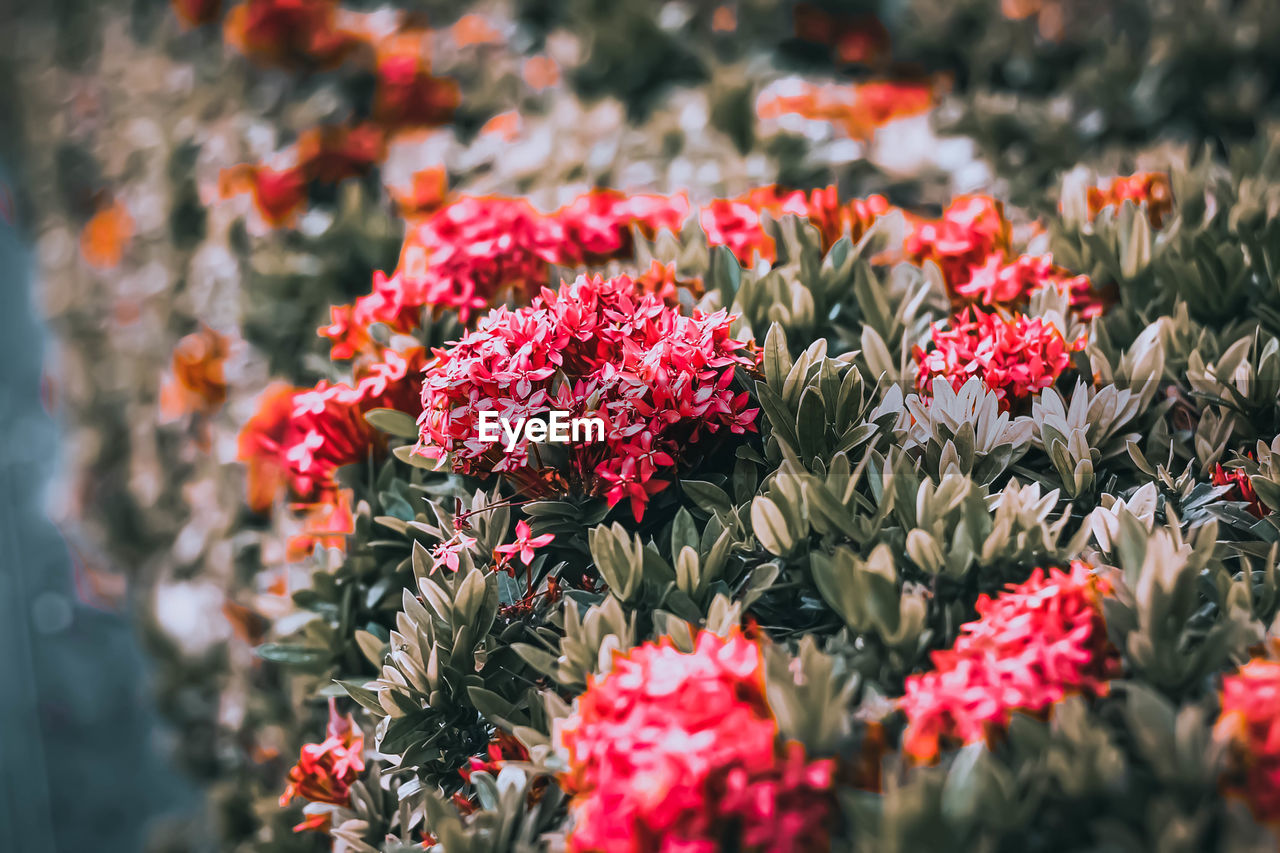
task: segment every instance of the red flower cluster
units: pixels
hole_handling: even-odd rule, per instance
[[[242,164],[223,170],[219,178],[220,194],[224,198],[249,192],[264,222],[274,227],[286,225],[293,221],[305,205],[310,184],[314,182],[331,184],[366,174],[386,157],[386,134],[380,127],[366,123],[348,127],[340,125],[313,128],[300,134],[295,148],[293,165],[278,169],[259,164]]]
[[[1233,487],[1224,495],[1227,500],[1243,502],[1247,504],[1247,509],[1251,514],[1260,519],[1269,514],[1270,509],[1261,503],[1250,481],[1248,474],[1242,469],[1224,469],[1221,464],[1217,464],[1212,475],[1212,483],[1216,486],[1229,486]]]
[[[971,270],[982,265],[994,254],[1002,258],[1008,257],[1012,235],[1012,226],[1004,216],[1002,203],[985,196],[968,195],[956,197],[938,220],[914,220],[904,246],[906,257],[918,265],[932,259],[940,268],[950,289],[969,279]]]
[[[1140,206],[1145,204],[1148,219],[1153,228],[1161,227],[1164,217],[1172,213],[1174,202],[1168,175],[1161,172],[1147,172],[1113,178],[1106,187],[1090,187],[1087,191],[1087,203],[1090,219],[1105,209],[1118,210],[1126,200]]]
[[[612,672],[589,685],[558,735],[568,754],[569,771],[561,781],[573,796],[570,808],[575,825],[568,841],[570,850],[609,853],[646,853],[650,851],[710,851],[726,849],[775,853],[828,850],[828,825],[832,810],[829,794],[835,764],[830,760],[808,761],[800,744],[779,745],[777,724],[765,699],[762,655],[757,645],[736,633],[726,638],[702,631],[691,654],[681,653],[666,639],[657,644],[647,643],[615,658]]]
[[[1224,676],[1221,703],[1221,712],[1214,731],[1233,744],[1238,773],[1227,784],[1227,791],[1243,797],[1259,821],[1270,823],[1280,821],[1280,660],[1254,659],[1240,668],[1236,674]]]
[[[958,196],[938,220],[913,220],[912,229],[904,244],[905,256],[913,262],[921,264],[931,260],[938,264],[955,305],[975,303],[987,306],[1018,307],[1035,291],[1051,286],[1069,292],[1071,307],[1084,318],[1096,317],[1104,308],[1087,276],[1074,274],[1053,264],[1051,254],[1014,256],[1011,251],[1012,225],[1004,216],[1001,204],[985,196]]]
[[[448,123],[460,102],[460,91],[455,80],[432,75],[428,59],[427,42],[428,32],[410,30],[392,36],[377,45],[376,75],[373,114],[378,122],[390,128],[419,127],[435,127]]]
[[[239,439],[239,458],[249,465],[250,506],[259,511],[268,509],[282,485],[287,484],[295,496],[306,502],[333,502],[336,483],[334,476],[337,468],[362,461],[382,444],[381,436],[364,420],[364,414],[374,408],[391,408],[414,414],[419,411],[415,378],[425,361],[425,353],[420,347],[403,352],[384,350],[382,359],[359,369],[354,385],[323,381],[312,390],[276,388],[265,397],[258,413],[243,427]]]
[[[298,763],[289,771],[287,785],[279,801],[281,807],[287,806],[295,797],[301,797],[311,802],[345,806],[349,803],[351,785],[365,768],[363,757],[364,735],[350,716],[343,717],[337,716],[335,704],[331,700],[329,721],[326,739],[318,744],[306,744],[301,749]],[[294,831],[320,828],[327,823],[327,815],[313,815],[296,827]]]
[[[556,293],[546,288],[528,307],[494,309],[469,333],[446,350],[436,350],[426,372],[422,393],[421,437],[417,452],[430,458],[449,457],[456,472],[481,475],[500,471],[529,493],[583,491],[605,497],[611,506],[628,499],[635,517],[640,519],[650,496],[667,486],[680,456],[699,441],[724,430],[737,434],[753,429],[757,410],[746,408],[748,395],[730,390],[736,366],[755,367],[749,343],[731,337],[731,317],[721,310],[711,315],[684,316],[651,293],[644,293],[627,275],[609,279],[582,276]],[[605,421],[605,440],[567,444],[567,469],[558,471],[542,465],[538,451],[521,435],[509,454],[500,443],[481,442],[478,427],[482,412],[492,411],[509,420],[544,417],[550,409]]]
[[[363,42],[358,35],[339,24],[339,8],[336,0],[247,0],[231,10],[224,23],[224,39],[245,55],[259,62],[273,65],[335,67]]]
[[[1109,585],[1090,573],[1088,565],[1073,561],[1070,572],[1036,569],[1025,583],[1011,586],[994,598],[981,594],[976,605],[979,620],[964,624],[953,648],[932,653],[933,671],[908,676],[900,703],[910,722],[902,739],[905,752],[918,761],[931,761],[938,755],[942,741],[976,742],[1004,729],[1014,711],[1043,713],[1069,693],[1104,694],[1119,661],[1107,640],[1099,598],[1109,592]]]
[[[474,310],[488,307],[513,290],[525,301],[547,283],[549,265],[580,266],[631,252],[630,228],[636,226],[649,234],[663,228],[676,229],[687,215],[688,203],[683,197],[629,196],[607,191],[593,191],[551,214],[541,213],[524,199],[464,196],[438,210],[409,231],[398,271],[390,278],[376,273],[372,292],[351,305],[331,308],[331,324],[320,329],[320,335],[333,342],[332,358],[349,359],[369,345],[368,326],[381,322],[400,332],[416,328],[423,306],[440,306],[458,309],[464,320]]]
[[[1069,294],[1072,306],[1082,317],[1091,318],[1102,314],[1103,304],[1094,293],[1090,279],[1084,275],[1075,275],[1053,264],[1051,255],[1021,255],[1009,262],[999,254],[991,254],[984,263],[971,269],[967,280],[957,283],[952,287],[953,295],[986,306],[1011,306],[1021,304],[1033,293],[1045,287],[1054,287]]]
[[[1053,384],[1070,363],[1070,353],[1084,348],[1086,337],[1067,342],[1056,326],[1041,319],[1017,315],[1011,318],[970,308],[950,319],[950,328],[944,320],[931,326],[928,348],[915,347],[913,352],[918,368],[916,385],[922,395],[930,395],[935,379],[944,378],[956,391],[973,375],[979,376],[998,397],[1006,410],[1013,401],[1024,399]]]

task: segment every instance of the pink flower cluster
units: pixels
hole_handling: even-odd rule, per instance
[[[678,231],[691,214],[690,201],[683,195],[631,195],[600,189],[586,193],[553,213],[543,213],[521,198],[462,196],[412,227],[404,243],[399,266],[392,276],[376,273],[371,293],[350,304],[331,308],[331,323],[318,331],[331,342],[333,359],[351,359],[372,345],[368,327],[379,322],[401,333],[417,328],[424,306],[458,309],[464,321],[471,312],[490,307],[512,292],[523,303],[547,283],[549,265],[576,267],[599,264],[632,254],[632,227],[651,237],[662,229]],[[881,196],[841,204],[834,188],[784,193],[769,185],[734,199],[715,200],[700,210],[699,221],[711,245],[727,245],[741,263],[752,264],[759,258],[774,261],[777,250],[763,225],[762,214],[806,216],[822,232],[826,248],[846,233],[858,240],[878,216],[891,208]]]
[[[976,605],[979,620],[964,624],[953,648],[932,653],[933,671],[908,676],[899,704],[909,719],[902,743],[906,753],[918,761],[930,761],[937,757],[943,741],[973,743],[1005,729],[1014,711],[1041,713],[1070,693],[1105,694],[1119,660],[1108,643],[1099,599],[1109,591],[1109,584],[1091,574],[1088,565],[1073,561],[1070,571],[1036,569],[1026,582],[1011,586],[994,598],[982,594]]]
[[[376,273],[372,292],[349,305],[331,308],[332,324],[320,329],[320,335],[331,340],[334,359],[352,358],[369,343],[368,327],[379,322],[404,333],[416,327],[423,307],[456,308],[465,321],[470,312],[489,307],[511,291],[523,302],[547,284],[550,264],[574,267],[601,262],[630,251],[632,226],[653,234],[663,228],[677,229],[688,213],[688,202],[683,197],[627,196],[609,191],[594,191],[547,215],[520,198],[465,196],[443,207],[412,228],[404,244],[400,265],[392,277]]]
[[[1280,661],[1259,658],[1246,663],[1236,674],[1224,676],[1221,700],[1221,713],[1214,730],[1232,744],[1237,773],[1226,785],[1228,792],[1244,797],[1258,820],[1269,823],[1280,821]]]
[[[267,509],[279,486],[287,484],[294,497],[307,502],[329,501],[336,488],[335,474],[338,467],[366,460],[369,452],[382,446],[381,436],[364,420],[364,413],[376,408],[390,408],[416,414],[420,403],[415,380],[424,365],[425,353],[421,347],[402,352],[384,350],[381,359],[359,369],[354,384],[321,382],[313,389],[280,390],[266,397],[258,414],[245,425],[240,436],[240,459],[249,465],[250,491],[255,509]]]
[[[748,394],[730,389],[736,367],[754,368],[757,361],[750,344],[730,335],[731,316],[723,311],[685,316],[625,276],[610,278],[582,276],[556,293],[546,288],[530,305],[513,311],[499,306],[478,322],[476,329],[445,350],[436,350],[424,374],[418,453],[429,458],[449,457],[455,472],[477,475],[504,473],[528,493],[581,491],[605,497],[611,507],[626,499],[638,521],[651,495],[667,487],[684,452],[699,442],[722,431],[741,433],[755,429],[756,409],[747,408]],[[480,413],[490,411],[509,421],[543,417],[552,410],[604,420],[605,440],[567,444],[568,467],[558,470],[542,464],[539,452],[522,434],[509,454],[502,443],[480,440]]]
[[[808,761],[800,744],[779,745],[777,724],[765,700],[762,656],[757,644],[736,633],[726,638],[702,631],[692,653],[681,653],[666,639],[657,644],[647,643],[615,658],[612,672],[589,685],[558,735],[568,754],[569,770],[561,781],[573,797],[570,808],[574,824],[568,849],[604,853],[647,853],[651,851],[705,853],[727,849],[792,853],[828,849],[834,762],[828,759]]]
[[[931,394],[934,381],[941,378],[957,390],[972,376],[978,376],[998,395],[1003,409],[1052,385],[1070,363],[1070,353],[1084,348],[1085,336],[1067,342],[1056,326],[1041,319],[1017,314],[1011,318],[970,308],[951,318],[950,323],[940,321],[931,327],[929,342],[925,348],[917,346],[913,353],[919,370],[916,383],[922,395]]]
[[[1011,249],[1012,226],[1005,217],[1000,203],[986,196],[958,196],[937,220],[914,219],[904,246],[905,256],[914,263],[935,262],[941,270],[949,292],[955,303],[1014,308],[1024,304],[1027,297],[1039,289],[1051,286],[1068,292],[1072,307],[1083,317],[1097,316],[1104,309],[1087,276],[1074,274],[1053,264],[1051,254],[1014,256]]]

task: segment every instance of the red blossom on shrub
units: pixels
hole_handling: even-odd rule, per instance
[[[969,195],[956,197],[937,220],[915,219],[904,245],[905,254],[912,262],[921,264],[930,259],[939,265],[949,289],[969,279],[971,269],[983,264],[994,254],[1007,258],[1012,234],[1012,226],[1004,216],[1002,204],[986,196]]]
[[[255,207],[265,223],[273,227],[289,225],[297,218],[307,200],[307,176],[304,170],[298,166],[277,169],[261,165],[242,164],[222,171],[219,180],[220,195],[225,198],[244,193],[251,193]]]
[[[455,572],[460,568],[460,555],[474,545],[477,540],[473,537],[458,532],[452,539],[441,543],[434,547],[431,552],[433,571],[442,569]]]
[[[1146,172],[1113,178],[1106,186],[1087,188],[1087,203],[1090,220],[1104,209],[1118,210],[1126,200],[1140,206],[1145,203],[1148,219],[1153,227],[1160,228],[1165,217],[1173,212],[1174,201],[1168,175],[1162,172]]]
[[[417,415],[419,404],[415,379],[424,362],[424,351],[420,347],[403,353],[386,349],[380,359],[358,369],[355,384],[322,382],[312,389],[279,389],[265,398],[258,414],[245,426],[240,435],[240,458],[249,464],[251,506],[260,511],[267,509],[284,483],[300,501],[317,503],[331,501],[336,484],[335,475],[339,467],[367,460],[369,453],[381,450],[384,439],[365,421],[364,414],[373,408],[391,408]]]
[[[275,383],[268,387],[260,399],[257,412],[245,425],[239,434],[237,459],[247,465],[247,503],[254,512],[266,513],[288,482],[288,470],[284,457],[284,448],[289,439],[293,423],[294,397],[303,390],[284,383]]]
[[[373,113],[377,121],[387,127],[437,127],[448,123],[460,102],[460,92],[456,81],[432,75],[426,47],[427,32],[405,31],[378,43]]]
[[[557,293],[545,288],[531,305],[515,310],[495,308],[458,342],[434,353],[423,383],[418,453],[433,459],[448,455],[455,471],[480,476],[503,472],[528,493],[581,491],[605,497],[611,506],[627,498],[638,520],[650,496],[670,484],[678,461],[698,442],[725,431],[738,434],[753,429],[757,410],[747,408],[748,395],[730,390],[735,367],[756,365],[748,343],[730,336],[731,317],[723,311],[685,316],[623,275],[612,279],[580,277]],[[502,444],[480,441],[479,414],[490,410],[509,419],[543,417],[550,410],[566,411],[570,417],[598,417],[606,423],[605,440],[567,444],[567,466],[554,471],[541,465],[537,451],[521,436],[510,454]]]
[[[279,800],[280,807],[286,806],[296,797],[301,797],[311,802],[345,806],[349,803],[351,785],[365,768],[363,756],[364,739],[363,734],[350,715],[342,717],[337,714],[335,702],[330,700],[330,717],[325,740],[320,743],[305,744],[301,749],[298,763],[289,771],[287,785]],[[313,815],[296,827],[295,831],[318,828],[324,824]]]
[[[1088,565],[1074,561],[1069,571],[1035,569],[1026,583],[1012,584],[994,598],[983,593],[976,602],[977,620],[960,626],[960,635],[950,649],[932,652],[933,671],[909,675],[899,705],[909,718],[902,748],[914,759],[927,762],[935,759],[944,743],[974,743],[1005,729],[1014,711],[1042,714],[1068,694],[1104,695],[1118,667],[1118,657],[1107,640],[1100,599],[1111,590],[1108,583],[1090,573]]]
[[[531,536],[531,529],[526,521],[522,520],[517,523],[516,530],[516,539],[513,543],[496,546],[493,552],[504,560],[509,560],[517,556],[526,567],[532,563],[535,556],[535,550],[548,544],[554,539],[554,534],[545,534],[535,537]]]
[[[1247,508],[1250,513],[1259,519],[1269,514],[1270,509],[1261,503],[1250,481],[1248,474],[1242,469],[1224,469],[1221,464],[1216,464],[1212,476],[1212,483],[1216,486],[1232,486],[1223,498],[1227,500],[1243,502],[1247,504]]]
[[[971,268],[966,280],[954,282],[953,295],[964,301],[972,301],[985,306],[1012,306],[1022,304],[1032,294],[1045,287],[1054,287],[1069,293],[1072,307],[1083,317],[1090,318],[1102,314],[1103,304],[1094,292],[1089,277],[1075,274],[1053,264],[1051,255],[1022,255],[1009,261],[997,253],[991,255],[982,263]]]
[[[1221,699],[1221,711],[1214,731],[1232,745],[1233,768],[1224,785],[1228,793],[1242,797],[1259,821],[1270,823],[1280,822],[1280,661],[1259,658],[1250,661],[1232,675],[1224,676]]]
[[[565,230],[569,245],[574,251],[566,252],[566,261],[599,263],[612,257],[631,252],[631,227],[637,227],[650,239],[661,229],[678,232],[690,213],[689,200],[682,194],[670,197],[658,195],[628,195],[610,189],[596,189],[582,195],[553,214]]]
[[[224,22],[224,39],[249,58],[262,63],[287,66],[317,65],[323,67],[335,67],[362,43],[355,33],[340,26],[338,21],[339,9],[336,0],[247,0],[232,9]]]
[[[374,124],[363,123],[352,126],[336,125],[313,128],[300,134],[297,144],[297,166],[309,181],[336,183],[351,177],[356,177],[366,174],[386,157],[386,133]]]
[[[1005,409],[1013,401],[1027,398],[1053,384],[1070,363],[1070,353],[1085,347],[1085,335],[1069,343],[1052,323],[1018,314],[1010,318],[969,308],[947,321],[933,323],[926,348],[915,347],[913,352],[918,368],[916,385],[922,395],[930,394],[935,379],[942,378],[958,390],[970,376],[977,375],[996,393]]]
[[[568,754],[568,770],[560,781],[572,796],[570,811],[575,825],[568,839],[569,850],[620,853],[666,850],[818,851],[828,849],[834,761],[807,759],[800,744],[779,744],[778,727],[765,697],[762,655],[758,646],[736,632],[727,638],[700,631],[692,653],[679,652],[667,637],[615,656],[611,673],[590,681],[571,716],[557,729],[557,737]]]

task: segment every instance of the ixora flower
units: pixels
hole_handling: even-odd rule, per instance
[[[1223,677],[1220,715],[1214,731],[1232,746],[1234,768],[1225,784],[1228,792],[1246,800],[1258,821],[1269,823],[1280,821],[1280,661],[1260,658],[1249,661],[1234,674]]]
[[[377,46],[376,73],[373,114],[380,124],[393,128],[416,127],[435,127],[448,123],[460,102],[460,92],[456,81],[432,75],[428,58],[427,43],[430,35],[425,31],[407,30],[382,40]]]
[[[967,280],[956,282],[952,288],[952,294],[960,299],[991,307],[1000,306],[1011,307],[1024,305],[1028,297],[1045,287],[1053,287],[1068,293],[1071,306],[1081,317],[1092,318],[1102,314],[1103,304],[1094,292],[1089,277],[1075,274],[1053,264],[1051,255],[1021,255],[1010,261],[997,253],[991,255],[981,264],[971,268]]]
[[[1069,365],[1071,352],[1084,349],[1086,336],[1067,342],[1056,326],[1042,319],[1016,314],[1011,318],[970,308],[952,318],[950,322],[940,321],[932,326],[926,348],[916,346],[913,353],[919,369],[916,384],[922,396],[930,393],[935,381],[941,378],[957,390],[972,376],[979,376],[999,397],[1002,408],[1007,410],[1012,402],[1027,399],[1036,392],[1051,386]]]
[[[495,547],[494,552],[506,560],[518,557],[525,566],[529,566],[533,562],[535,555],[535,550],[548,544],[554,539],[554,534],[545,534],[535,537],[531,536],[531,529],[526,521],[522,520],[517,523],[516,530],[516,541],[512,543]]]
[[[1216,486],[1230,486],[1224,497],[1227,500],[1243,502],[1247,504],[1247,509],[1251,514],[1260,519],[1270,513],[1270,509],[1261,503],[1245,470],[1237,468],[1225,470],[1221,464],[1216,464],[1212,476],[1212,483]]]
[[[1107,641],[1100,600],[1111,587],[1078,560],[1067,571],[1035,569],[1025,583],[1012,585],[994,598],[981,594],[976,605],[978,620],[964,624],[952,648],[931,653],[934,670],[908,676],[899,705],[909,718],[902,745],[909,756],[925,763],[936,758],[944,742],[974,743],[1005,729],[1014,711],[1042,714],[1068,694],[1104,695],[1118,668],[1118,657]]]
[[[555,738],[567,756],[568,769],[560,781],[572,796],[570,811],[574,825],[568,840],[568,850],[583,853],[639,853],[680,850],[809,851],[828,850],[834,761],[807,759],[800,744],[780,744],[777,724],[765,698],[762,655],[758,645],[736,632],[726,638],[701,631],[690,654],[677,650],[668,637],[615,656],[611,672],[599,679],[592,679],[569,717],[557,724]]]
[[[1160,228],[1165,217],[1173,212],[1174,201],[1168,175],[1162,172],[1146,172],[1113,178],[1106,186],[1088,188],[1086,197],[1089,217],[1094,218],[1104,209],[1118,210],[1126,200],[1138,205],[1145,204],[1148,219],[1153,228]]]
[[[362,731],[351,716],[342,717],[337,714],[335,701],[330,699],[329,718],[325,741],[302,745],[298,762],[288,773],[288,783],[279,800],[280,807],[287,806],[297,796],[314,803],[346,806],[350,799],[350,786],[365,768],[363,755],[364,739]],[[295,831],[323,828],[328,822],[325,814],[313,815],[295,827]]]
[[[339,25],[339,8],[336,0],[247,0],[231,9],[224,23],[225,40],[245,55],[258,62],[283,66],[309,66],[334,67],[361,44],[361,38]]]
[[[364,414],[374,408],[391,408],[417,415],[418,397],[413,377],[422,369],[426,354],[420,347],[404,351],[384,350],[381,359],[358,370],[354,384],[323,382],[308,390],[277,388],[263,398],[258,414],[243,427],[239,441],[239,458],[249,466],[250,506],[259,512],[268,508],[285,483],[296,497],[305,502],[332,502],[336,486],[335,473],[339,467],[363,461],[382,446],[381,436],[364,420]]]
[[[914,219],[904,245],[905,254],[912,262],[920,264],[932,260],[939,266],[949,289],[969,280],[972,270],[986,262],[993,255],[1007,258],[1012,237],[1012,225],[1004,216],[1002,204],[985,195],[956,196],[938,220]]]
[[[222,406],[227,397],[227,385],[224,373],[225,362],[228,356],[230,343],[227,337],[206,326],[202,326],[199,330],[183,337],[174,349],[170,376],[161,388],[160,405],[162,415],[166,418],[174,418],[193,413],[209,416]]]
[[[679,464],[701,442],[723,432],[742,433],[753,429],[757,410],[747,408],[748,394],[730,389],[736,367],[754,368],[757,360],[748,342],[731,337],[732,317],[723,311],[685,316],[625,276],[610,278],[582,276],[556,293],[546,288],[530,305],[516,310],[494,309],[469,333],[445,350],[436,350],[424,373],[418,454],[434,459],[449,458],[454,471],[473,475],[504,474],[526,492],[534,494],[578,491],[605,497],[611,507],[626,499],[639,521],[650,496],[669,485]],[[557,466],[543,461],[544,449],[530,441],[529,430],[506,441],[484,441],[480,426],[496,414],[507,421],[528,423],[557,412],[571,419],[603,420],[604,437],[586,435],[556,449],[568,458]]]

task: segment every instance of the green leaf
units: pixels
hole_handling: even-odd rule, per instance
[[[382,432],[396,437],[415,440],[420,436],[415,419],[410,415],[395,409],[387,408],[375,408],[366,412],[364,416],[366,421],[372,426]]]

